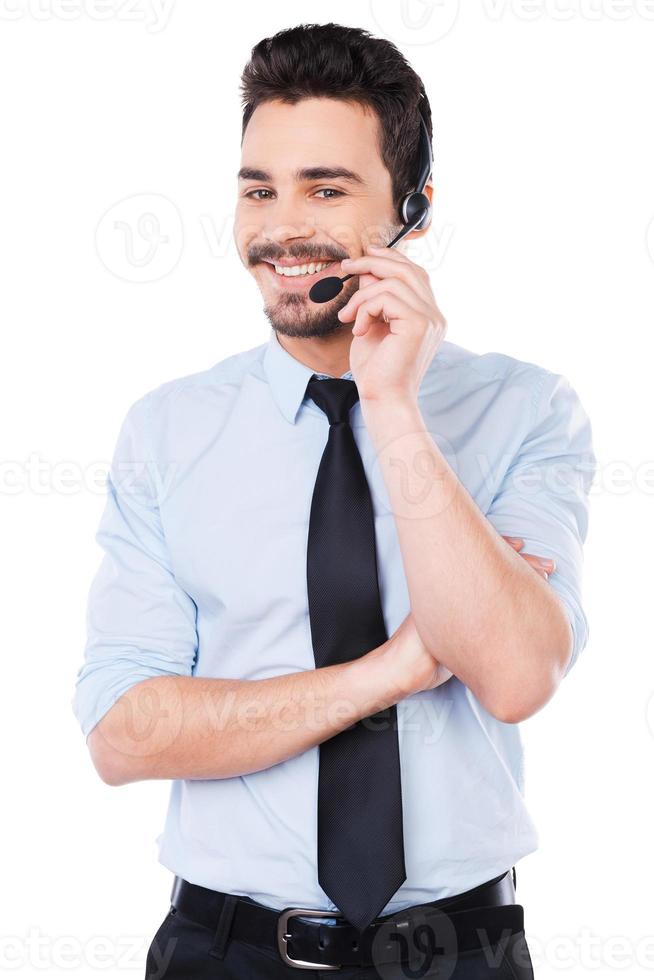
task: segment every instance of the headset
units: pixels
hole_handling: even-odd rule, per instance
[[[424,189],[433,169],[433,155],[428,130],[422,113],[420,114],[419,151],[418,175],[415,189],[403,198],[399,210],[403,223],[401,230],[386,247],[392,248],[412,231],[427,228],[431,221],[432,211],[430,200],[424,193]],[[354,274],[349,274],[343,277],[332,276],[321,279],[313,285],[307,296],[314,302],[323,303],[334,298],[342,291],[343,285]]]

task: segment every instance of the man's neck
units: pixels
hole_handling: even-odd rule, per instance
[[[350,370],[349,352],[352,338],[349,334],[337,337],[318,338],[314,337],[306,338],[288,337],[277,332],[277,338],[281,346],[292,356],[318,374],[325,374],[338,378]]]

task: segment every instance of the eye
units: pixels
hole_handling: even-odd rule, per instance
[[[260,188],[244,193],[243,197],[250,198],[257,200],[262,200],[262,198],[254,198],[253,195],[260,194],[272,194],[269,190],[264,188]],[[265,201],[268,198],[264,198]]]
[[[322,199],[329,200],[334,199],[334,197],[340,197],[345,196],[345,192],[339,190],[334,188],[324,188],[317,191],[318,194],[323,193],[327,193],[334,196],[327,198]]]

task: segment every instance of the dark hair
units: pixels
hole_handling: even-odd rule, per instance
[[[373,36],[363,29],[328,23],[324,24],[304,24],[282,30],[272,37],[263,39],[256,44],[242,74],[240,88],[243,106],[242,139],[251,116],[258,105],[275,99],[294,104],[304,98],[326,96],[371,106],[378,116],[381,136],[380,155],[391,176],[394,206],[398,206],[403,196],[416,186],[420,112],[432,137],[431,110],[422,81],[393,43]]]

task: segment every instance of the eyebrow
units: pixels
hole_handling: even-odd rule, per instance
[[[360,184],[366,183],[361,176],[355,172],[343,167],[334,167],[316,166],[298,169],[294,174],[295,180],[300,182],[327,179],[340,179]],[[254,168],[244,167],[239,170],[237,175],[239,180],[251,180],[267,182],[272,182],[272,176],[269,172]]]

